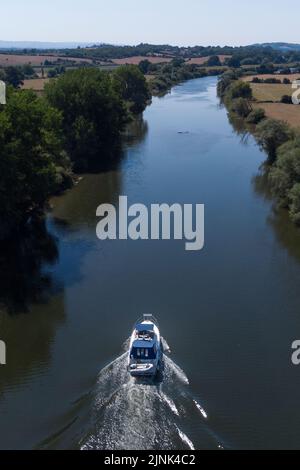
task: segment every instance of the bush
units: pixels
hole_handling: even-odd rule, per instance
[[[289,206],[289,192],[296,182],[300,182],[300,137],[296,136],[295,138],[280,146],[277,151],[277,159],[276,161],[270,170],[269,175],[269,180],[273,194],[278,198],[281,205],[285,206]]]
[[[291,96],[287,95],[283,95],[281,99],[281,103],[290,104],[292,104],[292,100]]]
[[[292,188],[289,193],[290,205],[290,214],[292,221],[298,225],[300,225],[300,184],[298,181]]]
[[[229,91],[231,99],[242,98],[248,99],[252,99],[252,90],[250,84],[242,81],[236,81],[231,84],[230,87]]]
[[[249,105],[249,101],[243,98],[238,98],[234,100],[233,100],[231,104],[231,110],[237,114],[239,114],[237,115],[244,118],[246,117],[250,114],[251,110],[252,109],[250,103]]]
[[[264,119],[265,119],[265,112],[262,108],[253,109],[247,117],[247,122],[250,124],[257,124]]]

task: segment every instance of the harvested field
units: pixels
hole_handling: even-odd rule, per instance
[[[280,84],[268,84],[260,83],[262,84],[251,83],[252,93],[253,91],[253,96],[257,101],[262,102],[280,102],[283,95],[287,95],[291,96],[294,90],[292,89],[291,85],[287,84],[288,85]]]
[[[152,63],[154,64],[170,62],[172,61],[172,58],[168,57],[147,56],[132,56],[134,57],[130,57],[118,59],[113,59],[113,63],[120,65],[131,64],[137,65],[143,60],[147,60]]]
[[[295,128],[300,128],[300,105],[292,105],[280,103],[254,103],[254,107],[258,108],[262,108],[265,110],[267,117],[274,119],[281,120],[286,122]]]
[[[251,82],[252,81],[254,77],[256,77],[263,80],[271,78],[279,79],[279,80],[283,81],[284,78],[286,78],[290,80],[291,82],[294,80],[300,79],[300,73],[296,74],[270,74],[254,75],[246,76],[242,77],[242,80],[247,82]]]
[[[77,63],[91,63],[92,59],[77,58],[65,57],[54,55],[28,55],[6,54],[0,54],[0,66],[15,66],[29,64],[33,66],[39,66],[45,62],[46,60],[50,62],[57,63],[58,61],[63,62],[70,62],[74,61]]]
[[[211,56],[206,56],[208,57],[198,57],[192,58],[187,60],[187,63],[190,64],[202,65],[206,63],[210,57]],[[220,59],[221,63],[224,63],[226,59],[232,57],[228,55],[218,55],[219,59]]]
[[[50,79],[46,79],[36,79],[24,80],[24,85],[23,83],[22,89],[27,89],[25,90],[31,89],[38,92],[42,92],[44,89],[45,84],[49,82]]]

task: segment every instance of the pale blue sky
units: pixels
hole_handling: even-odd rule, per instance
[[[276,41],[300,42],[299,27],[299,2],[295,0],[240,0],[83,0],[4,0],[0,6],[0,40],[104,42],[122,44],[136,44],[140,42],[161,43],[184,45],[206,45],[211,44],[234,45]]]

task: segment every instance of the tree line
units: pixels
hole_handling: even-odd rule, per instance
[[[238,116],[246,125],[248,130],[253,133],[259,145],[267,153],[267,159],[265,163],[264,168],[268,185],[279,206],[288,209],[292,221],[300,226],[300,131],[292,128],[286,123],[282,121],[267,118],[263,109],[255,108],[252,107],[252,90],[250,85],[240,80],[241,72],[237,70],[233,71],[231,70],[222,75],[218,82],[218,94],[229,111],[230,116]]]
[[[19,90],[11,85],[7,86],[7,105],[0,105],[0,239],[10,237],[12,233],[17,233],[35,217],[39,217],[43,212],[49,198],[53,194],[72,185],[72,171],[78,172],[87,171],[91,168],[100,168],[113,158],[115,148],[119,145],[121,134],[127,123],[144,110],[151,97],[145,78],[137,66],[130,65],[121,67],[110,73],[91,68],[69,71],[52,81],[46,86],[44,96],[38,97],[32,90]]]

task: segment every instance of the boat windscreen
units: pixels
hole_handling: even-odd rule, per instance
[[[139,348],[133,347],[131,352],[131,356],[135,359],[145,359],[143,360],[151,359],[151,360],[156,358],[156,353],[154,349],[155,348]]]

